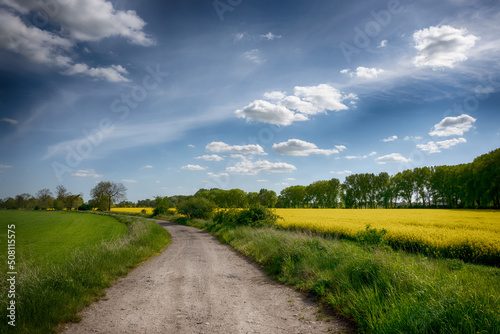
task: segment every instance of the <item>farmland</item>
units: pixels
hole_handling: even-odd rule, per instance
[[[307,230],[331,234],[351,239],[355,239],[357,232],[365,229],[367,225],[377,229],[385,229],[387,233],[385,237],[391,246],[414,252],[419,252],[436,257],[451,257],[479,263],[496,264],[500,263],[500,212],[489,210],[440,210],[436,209],[386,210],[369,209],[363,210],[315,209],[276,209],[276,213],[284,219],[277,221],[282,227]]]
[[[153,214],[153,212],[154,208],[148,207],[129,207],[131,208],[123,207],[113,207],[115,208],[111,208],[111,212],[115,212],[132,213],[142,213],[143,210],[145,210],[145,213],[149,215]]]
[[[169,235],[164,229],[154,222],[125,217],[114,218],[102,215],[72,212],[20,211],[9,211],[1,210],[0,215],[0,240],[6,246],[7,228],[15,230],[16,252],[15,256],[16,284],[16,330],[20,333],[51,333],[59,322],[78,321],[77,312],[83,308],[103,296],[105,288],[109,287],[118,277],[123,276],[141,262],[162,250],[169,242]],[[0,272],[0,290],[8,291],[6,271]],[[2,319],[6,319],[7,299],[3,297],[0,301]],[[6,332],[7,321],[0,323],[0,332]],[[5,254],[0,260],[6,264]]]

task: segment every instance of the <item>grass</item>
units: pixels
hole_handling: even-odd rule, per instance
[[[169,242],[170,237],[166,230],[153,222],[137,218],[131,218],[120,216],[115,218],[87,213],[80,213],[0,211],[1,228],[6,231],[4,216],[12,221],[18,219],[24,221],[16,224],[16,251],[24,244],[32,247],[31,257],[27,262],[20,257],[16,257],[16,328],[7,325],[6,310],[8,300],[3,295],[0,301],[1,314],[3,320],[0,324],[0,332],[33,333],[50,333],[56,331],[56,326],[60,323],[80,320],[77,315],[81,309],[102,297],[106,288],[110,286],[118,277],[124,276],[139,264],[164,249]],[[37,224],[46,224],[48,231],[53,230],[42,237],[57,240],[53,234],[58,234],[58,225],[63,234],[67,233],[68,242],[52,242],[53,251],[36,232]],[[7,292],[6,269],[4,265],[0,277],[0,288]],[[47,250],[48,254],[36,254],[35,250]],[[71,228],[79,232],[72,238]],[[59,254],[65,254],[63,262]],[[2,243],[7,244],[3,241],[6,235],[2,234]],[[40,262],[35,261],[39,257]]]
[[[280,281],[317,296],[319,300],[341,315],[355,322],[362,333],[500,333],[500,268],[465,263],[457,259],[430,259],[421,254],[411,254],[401,251],[394,251],[386,247],[320,236],[306,232],[277,229],[268,227],[254,228],[243,226],[233,227],[217,225],[210,222],[197,220],[187,223],[212,232],[221,240],[261,264],[268,273]]]

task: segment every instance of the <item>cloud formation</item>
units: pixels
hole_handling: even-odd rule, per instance
[[[400,153],[393,153],[379,157],[375,159],[379,164],[384,164],[390,162],[405,163],[411,161],[411,159],[403,157]]]
[[[465,143],[467,142],[465,138],[459,137],[461,138],[455,138],[437,142],[431,141],[426,144],[419,144],[415,146],[423,151],[426,151],[430,153],[440,153],[442,148],[443,149],[448,149],[460,143]]]
[[[206,149],[211,152],[218,153],[230,153],[234,154],[257,155],[266,155],[263,148],[259,144],[252,145],[254,144],[244,145],[230,145],[226,143],[222,142],[212,142],[206,145]]]
[[[197,165],[187,164],[189,165],[182,166],[181,169],[183,170],[196,171],[200,171],[208,169],[205,167],[199,166],[201,165]]]
[[[219,156],[214,154],[215,155],[206,155],[195,157],[195,159],[198,159],[206,161],[221,161],[225,159]]]
[[[6,122],[14,125],[19,124],[19,121],[15,120],[16,119],[7,118],[3,117],[5,118],[1,118],[0,121],[1,122]]]
[[[416,31],[413,35],[413,39],[415,43],[415,49],[419,52],[413,59],[414,65],[418,67],[432,67],[433,69],[442,68],[453,68],[456,64],[467,60],[468,52],[479,38],[473,35],[468,33],[467,29],[463,28],[457,28],[447,25],[439,25]]]
[[[383,69],[371,68],[360,66],[361,67],[357,67],[355,72],[351,72],[351,70],[349,69],[344,69],[339,72],[343,74],[348,74],[351,78],[355,77],[363,79],[374,79],[378,77],[381,74],[385,72]]]
[[[384,142],[390,142],[394,141],[398,139],[398,136],[396,135],[394,135],[392,136],[381,140]]]
[[[290,164],[281,162],[274,163],[266,160],[251,161],[249,160],[244,160],[239,162],[234,166],[226,168],[226,172],[247,175],[255,175],[262,172],[271,173],[278,173],[291,172],[297,169],[296,167]]]
[[[288,141],[272,145],[273,150],[283,155],[296,156],[308,156],[312,154],[328,155],[336,154],[340,152],[338,149],[319,149],[315,144],[304,141],[297,139],[289,139]]]
[[[329,110],[334,111],[346,110],[350,108],[343,102],[346,100],[356,100],[358,97],[354,94],[346,94],[327,84],[321,84],[317,86],[296,86],[294,89],[294,95],[288,96],[283,92],[272,92],[264,94],[264,98],[274,101],[256,100],[243,108],[235,111],[237,117],[264,123],[287,126],[295,122],[309,120],[308,115],[314,115],[320,113],[324,113]]]
[[[467,114],[463,114],[456,117],[447,117],[440,121],[438,124],[434,125],[433,130],[428,135],[443,137],[456,135],[461,136],[468,131],[473,127],[472,123],[476,122],[476,119]]]

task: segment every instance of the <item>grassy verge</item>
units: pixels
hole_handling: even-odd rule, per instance
[[[261,264],[269,274],[282,282],[313,294],[338,313],[357,323],[359,331],[365,333],[500,333],[500,268],[465,263],[456,259],[428,259],[422,255],[393,251],[385,247],[362,245],[356,242],[325,237],[297,231],[282,230],[269,227],[255,228],[243,226],[232,227],[199,220],[187,222],[193,226],[207,230],[214,234],[221,240]]]
[[[17,258],[16,268],[18,273],[16,279],[16,317],[15,328],[7,325],[6,316],[7,301],[3,295],[0,301],[1,315],[3,320],[0,324],[0,332],[5,333],[11,332],[22,333],[50,333],[56,331],[56,326],[62,322],[79,321],[77,314],[82,308],[89,305],[104,295],[104,290],[108,287],[119,277],[125,275],[143,261],[163,250],[170,240],[169,234],[161,227],[153,222],[137,218],[119,216],[115,218],[126,227],[126,232],[115,238],[104,240],[91,246],[77,249],[66,255],[66,259],[63,263],[57,262],[49,265],[47,261],[37,264]],[[0,286],[3,291],[7,291],[8,287],[5,275],[8,270],[3,270],[0,274]],[[75,215],[89,217],[93,214],[66,213],[71,216]],[[112,219],[108,217],[101,218]]]

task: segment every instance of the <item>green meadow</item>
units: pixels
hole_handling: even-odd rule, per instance
[[[142,262],[162,251],[170,243],[170,236],[167,231],[154,222],[146,219],[73,212],[8,211],[2,210],[0,214],[0,242],[3,249],[1,253],[0,289],[6,292],[10,290],[7,273],[14,270],[7,268],[8,234],[8,226],[15,225],[16,255],[15,274],[15,298],[7,297],[7,293],[2,293],[0,300],[0,316],[5,320],[0,322],[0,333],[52,333],[57,331],[58,324],[71,321],[79,321],[77,314],[81,309],[104,296],[106,288],[112,285],[116,279],[125,275]],[[7,324],[7,307],[11,300],[15,300],[15,327]]]

